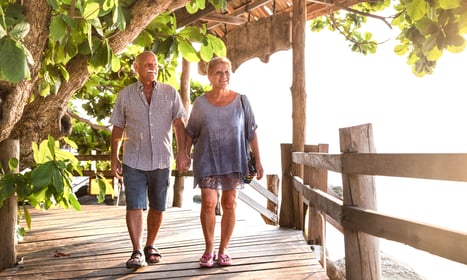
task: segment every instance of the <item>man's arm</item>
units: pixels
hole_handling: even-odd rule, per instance
[[[185,171],[188,170],[190,162],[189,154],[186,153],[185,142],[186,141],[185,124],[183,118],[178,118],[180,119],[175,119],[173,122],[173,126],[175,134],[177,144],[176,167],[177,170]]]
[[[121,162],[119,158],[119,153],[121,145],[123,133],[124,129],[120,127],[114,126],[113,127],[111,137],[111,171],[113,175],[114,176],[118,179],[122,179],[122,166]]]

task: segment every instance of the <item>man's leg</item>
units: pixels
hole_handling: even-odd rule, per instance
[[[147,239],[145,247],[152,246],[154,246],[157,236],[163,220],[163,212],[155,210],[156,209],[149,208],[147,219]],[[160,256],[155,253],[157,253],[156,249],[146,249],[150,256],[147,260],[147,261],[151,263],[155,263],[159,261],[160,260]]]
[[[157,250],[158,249],[154,245],[163,221],[163,213],[166,209],[167,191],[169,184],[169,176],[170,168],[165,169],[157,169],[147,173],[148,187],[149,209],[147,219],[147,239],[145,249],[146,258],[149,263],[156,263],[160,261],[161,255]]]
[[[143,213],[142,209],[135,209],[131,210],[127,210],[126,217],[126,221],[128,230],[132,244],[133,248],[133,250],[141,250],[143,233],[144,228],[143,227]]]
[[[133,249],[131,257],[126,264],[127,268],[135,268],[146,265],[142,248],[142,241],[144,230],[143,211],[146,207],[146,176],[142,171],[123,165],[123,171],[127,209],[126,214],[126,223]]]
[[[128,230],[133,248],[133,252],[131,258],[128,260],[127,265],[128,268],[141,266],[145,265],[144,260],[141,264],[141,260],[143,259],[142,250],[141,245],[142,247],[143,227],[143,209],[135,209],[133,210],[127,210],[126,215],[126,221]],[[136,253],[134,252],[139,250],[140,254]]]

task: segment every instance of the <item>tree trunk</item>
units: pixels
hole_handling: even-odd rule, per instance
[[[17,212],[17,199],[16,195],[13,195],[4,201],[3,205],[0,209],[0,224],[2,228],[2,234],[0,234],[0,271],[6,268],[9,268],[14,266],[16,262],[16,240],[15,238],[16,234]],[[0,162],[4,172],[18,172],[18,170],[8,170],[8,160],[11,158],[15,158],[19,159],[19,140],[7,140],[0,143]]]
[[[180,87],[180,93],[181,97],[184,107],[187,112],[186,120],[188,119],[188,115],[190,104],[190,62],[184,59],[182,61],[182,69]],[[183,176],[180,177],[177,175],[174,182],[174,191],[173,204],[172,202],[173,207],[183,207],[183,197],[185,181]]]
[[[293,6],[292,29],[293,79],[293,83],[291,88],[292,94],[292,100],[293,110],[292,114],[293,120],[293,133],[292,152],[304,152],[306,129],[306,92],[305,69],[305,49],[306,9],[306,0],[293,0]],[[297,229],[304,229],[304,224],[300,217],[304,217],[303,206],[303,198],[294,190],[292,196],[295,215],[294,226]],[[294,176],[303,177],[303,165],[293,164],[291,171]]]
[[[70,77],[68,81],[63,81],[57,93],[43,98],[36,93],[41,81],[38,74],[40,68],[42,55],[46,52],[50,19],[51,19],[50,8],[46,0],[22,1],[28,21],[31,25],[31,29],[24,41],[35,63],[31,68],[31,79],[15,84],[0,82],[0,98],[4,102],[0,101],[0,141],[7,139],[20,139],[21,165],[28,166],[32,163],[32,149],[30,145],[34,142],[39,143],[50,135],[58,138],[68,133],[62,129],[61,123],[66,119],[65,114],[68,104],[74,93],[83,86],[90,74],[87,69],[88,62],[86,57],[79,55],[70,60],[66,67]],[[170,12],[187,4],[190,0],[177,0],[173,1],[159,0],[137,0],[130,9],[131,20],[126,29],[113,35],[108,42],[114,53],[120,53],[141,33],[152,20],[163,12]],[[32,96],[34,96],[33,102],[28,103]]]

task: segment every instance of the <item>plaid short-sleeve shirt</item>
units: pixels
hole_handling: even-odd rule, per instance
[[[143,91],[143,87],[142,83],[138,81],[122,90],[119,94],[113,111],[110,120],[111,124],[124,129],[123,152],[123,163],[133,168],[146,171],[164,168],[169,168],[172,160],[172,124],[174,120],[184,117],[186,112],[182,104],[180,96],[172,86],[163,83],[155,82],[150,104],[148,103]]]

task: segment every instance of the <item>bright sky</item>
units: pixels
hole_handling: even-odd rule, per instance
[[[372,123],[376,150],[381,153],[467,153],[467,132],[466,128],[467,112],[465,108],[466,94],[466,81],[467,50],[460,55],[447,53],[440,59],[433,75],[420,78],[414,76],[404,57],[398,56],[392,51],[397,42],[393,39],[380,46],[376,54],[365,56],[352,52],[341,36],[328,32],[312,33],[307,31],[306,44],[307,121],[307,144],[328,143],[330,153],[339,153],[339,128],[368,123]],[[271,55],[268,65],[255,58],[245,63],[231,76],[231,88],[248,96],[253,106],[259,127],[258,132],[263,163],[267,174],[280,174],[280,143],[292,143],[291,93],[292,77],[292,52],[288,51]],[[453,186],[435,181],[416,183],[407,180],[377,177],[378,209],[393,214],[445,226],[467,232],[466,206],[467,186],[464,182]],[[449,278],[446,273],[452,273],[453,279],[461,275],[467,275],[467,266],[442,260],[426,253],[420,254],[408,246],[382,241],[382,249],[399,257],[414,268],[428,280]],[[383,28],[381,32],[373,34],[381,41],[389,39],[391,31]],[[342,184],[331,173],[329,183],[336,185]]]
[[[339,35],[328,32],[316,33],[308,32],[306,43],[307,131],[307,144],[329,143],[331,153],[339,153],[337,129],[372,122],[377,152],[467,152],[467,136],[465,122],[467,115],[464,104],[466,99],[465,82],[465,73],[462,69],[467,65],[467,52],[460,54],[447,54],[441,58],[433,75],[420,78],[414,76],[404,57],[397,56],[392,50],[397,41],[393,40],[379,47],[376,54],[365,56],[351,52],[347,43]],[[260,144],[269,145],[272,139],[291,144],[292,134],[291,130],[292,122],[291,114],[292,56],[291,51],[273,54],[267,65],[255,58],[241,65],[231,78],[231,88],[247,95],[253,104],[259,125]],[[389,37],[381,34],[382,40]]]

